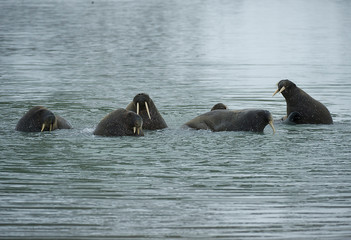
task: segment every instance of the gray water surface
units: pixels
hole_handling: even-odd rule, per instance
[[[27,239],[214,239],[351,239],[351,115],[350,111],[351,97],[351,2],[326,0],[250,1],[163,1],[159,0],[131,1],[47,1],[39,0],[17,1],[0,1],[0,151],[0,238]],[[181,125],[198,115],[210,110],[215,103],[222,102],[232,109],[257,108],[268,109],[277,120],[286,114],[286,103],[281,95],[272,96],[278,81],[287,78],[328,107],[334,119],[334,125],[290,125],[276,124],[276,135],[268,126],[263,133],[194,131],[181,129]],[[95,127],[106,114],[118,108],[123,108],[140,92],[149,93],[170,128],[157,131],[145,131],[145,137],[97,137],[92,134]],[[41,104],[70,121],[75,129],[38,133],[23,133],[14,131],[17,121],[29,108]]]

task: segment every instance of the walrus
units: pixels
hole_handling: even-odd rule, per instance
[[[18,131],[29,132],[35,132],[52,131],[58,129],[71,129],[72,125],[68,121],[61,117],[56,115],[52,112],[46,108],[42,106],[35,106],[28,111],[18,122],[15,129]]]
[[[210,130],[214,132],[221,131],[243,131],[262,132],[268,123],[272,128],[274,134],[275,130],[273,122],[273,118],[270,112],[266,110],[256,109],[244,109],[242,110],[214,110],[203,114],[198,116],[184,124],[183,127],[187,127],[199,130],[200,129]]]
[[[211,109],[211,111],[215,110],[219,110],[220,109],[224,110],[228,109],[227,106],[222,103],[218,103],[214,105]]]
[[[135,96],[133,100],[126,108],[126,110],[132,111],[136,113],[142,117],[143,121],[143,129],[152,130],[163,129],[168,127],[165,121],[159,112],[155,105],[153,101],[149,96],[149,95],[144,93],[140,93]]]
[[[285,79],[278,82],[278,89],[274,92],[273,97],[277,92],[281,93],[284,97],[286,101],[287,107],[287,115],[282,119],[284,120],[289,117],[290,113],[296,112],[291,119],[294,123],[299,124],[333,124],[333,120],[329,111],[322,103],[316,100],[309,95],[289,80]],[[298,113],[298,118],[294,115]]]
[[[93,133],[94,135],[107,136],[144,136],[142,128],[143,124],[143,121],[141,117],[135,113],[122,108],[120,108],[110,113],[103,118],[99,123],[95,129]]]

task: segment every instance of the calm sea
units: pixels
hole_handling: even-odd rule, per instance
[[[1,0],[0,8],[0,239],[270,239],[351,239],[351,43],[351,2],[344,0],[231,1],[129,0],[56,0]],[[198,115],[209,111],[214,104],[222,102],[232,109],[257,108],[269,110],[277,120],[286,114],[286,101],[280,94],[272,97],[277,81],[287,78],[326,105],[332,114],[335,125],[304,125],[296,126],[276,124],[276,135],[268,126],[263,133],[194,131],[180,129],[182,124]],[[148,93],[169,125],[168,130],[145,131],[145,137],[97,137],[92,134],[95,127],[106,114],[118,108],[123,108],[140,92]],[[74,129],[40,133],[22,133],[14,130],[18,120],[28,109],[41,104],[70,121]]]

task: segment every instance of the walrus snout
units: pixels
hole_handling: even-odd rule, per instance
[[[274,92],[272,96],[275,96],[278,92],[281,93],[285,90],[285,89],[284,85],[283,87],[279,89],[279,88]]]
[[[282,80],[277,83],[278,89],[274,92],[272,96],[276,95],[277,93],[281,93],[286,90],[294,86],[296,87],[296,85],[294,83],[287,79],[283,79],[285,80]]]
[[[139,93],[134,97],[133,101],[136,106],[136,112],[139,116],[140,110],[141,109],[145,109],[148,115],[149,119],[151,119],[150,110],[149,111],[149,106],[148,102],[150,102],[150,98],[148,94],[143,93]]]
[[[273,134],[275,134],[276,131],[274,125],[274,120],[272,114],[267,110],[263,110],[260,112],[258,112],[258,115],[264,116],[262,117],[266,119],[266,124],[268,123],[272,129],[273,130]]]
[[[42,111],[43,113],[42,118],[42,122],[41,131],[42,133],[45,129],[47,132],[47,130],[51,131],[54,130],[54,126],[56,125],[56,118],[54,114],[51,111],[47,110],[46,111]]]
[[[133,98],[133,102],[136,104],[138,102],[143,104],[143,103],[151,101],[150,100],[150,98],[148,94],[144,93],[140,93],[138,94]]]
[[[133,118],[132,123],[133,121],[133,128],[132,126],[133,132],[133,134],[136,134],[138,136],[142,136],[144,135],[142,129],[143,122],[142,118],[138,115],[131,115],[129,116]]]

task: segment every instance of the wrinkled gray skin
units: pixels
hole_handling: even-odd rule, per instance
[[[139,115],[142,117],[143,121],[143,129],[152,130],[163,129],[168,127],[165,121],[159,112],[155,105],[153,101],[149,96],[149,95],[144,93],[140,93],[135,96],[133,100],[126,108],[127,110],[132,111],[136,113],[137,111],[137,103],[139,103]],[[150,116],[150,118],[146,110],[145,101],[148,105]]]
[[[243,110],[214,110],[203,114],[198,116],[184,124],[183,127],[187,127],[195,129],[201,129],[210,130],[215,132],[220,131],[242,131],[263,132],[264,128],[271,122],[273,127],[273,120],[272,116],[269,111],[256,109],[245,109]]]
[[[287,115],[282,119],[285,120],[291,113],[295,112],[299,114],[299,117],[289,117],[291,118],[289,122],[293,122],[297,124],[333,124],[333,120],[331,115],[328,109],[321,103],[313,98],[297,86],[292,82],[288,80],[281,80],[278,84],[278,91],[282,90],[283,86],[285,89],[281,93],[284,97],[286,101],[287,107]]]
[[[103,136],[144,136],[142,129],[143,121],[141,117],[135,113],[121,108],[110,113],[102,119],[96,128],[93,134]]]
[[[37,106],[30,109],[18,122],[15,129],[18,131],[29,132],[41,132],[43,128],[43,131],[50,131],[50,125],[51,127],[51,131],[58,129],[71,129],[72,125],[68,121],[61,117],[54,114],[54,113],[42,106]],[[43,127],[45,123],[44,128]]]

